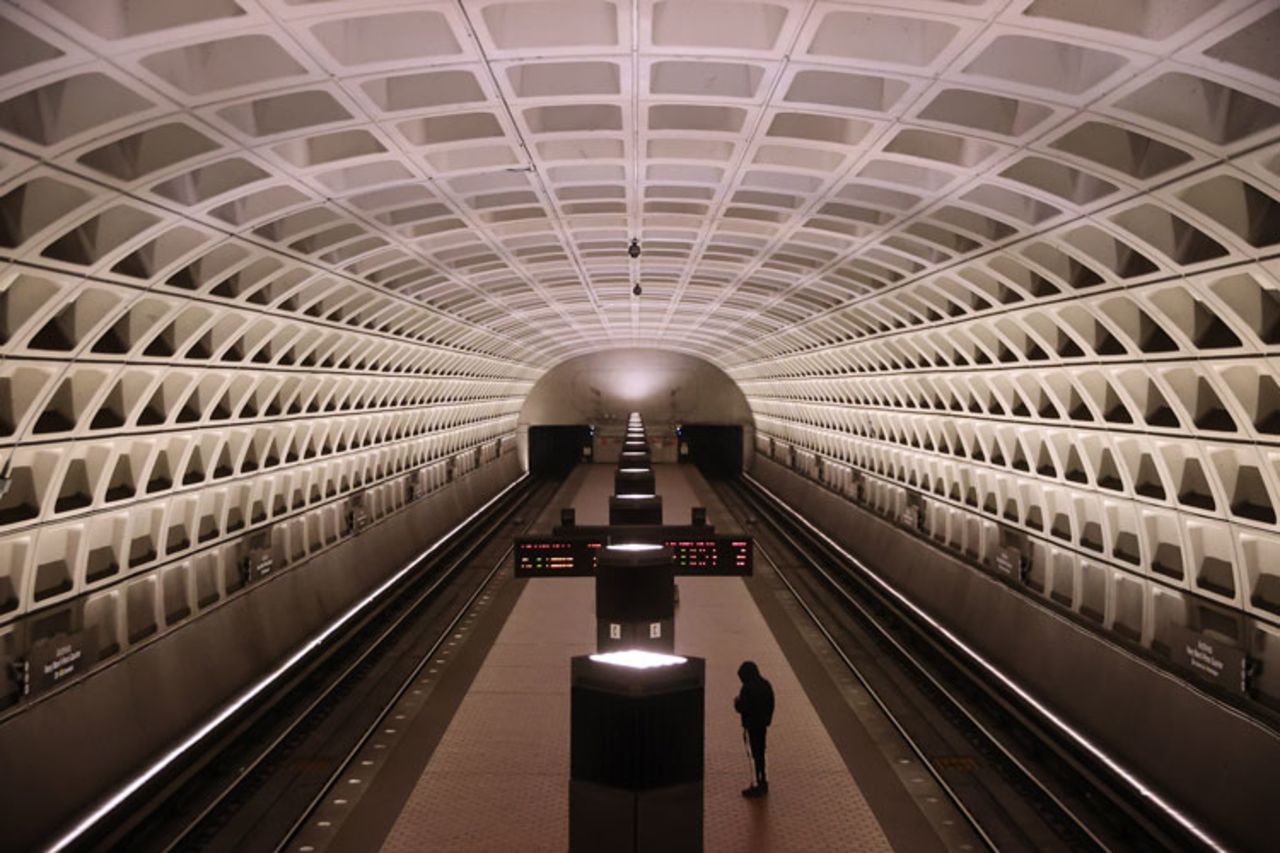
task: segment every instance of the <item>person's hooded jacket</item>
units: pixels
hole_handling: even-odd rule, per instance
[[[738,675],[742,683],[741,689],[734,703],[735,710],[741,715],[743,727],[747,729],[760,729],[771,725],[774,708],[774,696],[770,682],[762,677],[756,664],[751,661],[746,661],[738,668]]]

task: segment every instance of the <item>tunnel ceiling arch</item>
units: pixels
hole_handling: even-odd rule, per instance
[[[1280,13],[1274,2],[1013,0],[871,3],[801,1],[333,2],[294,0],[23,0],[0,7],[0,446],[14,482],[0,506],[0,565],[10,566],[1,619],[185,553],[421,464],[512,435],[521,400],[543,370],[574,355],[617,346],[660,346],[709,358],[740,382],[765,433],[1027,527],[1032,505],[1067,519],[1063,544],[1143,577],[1156,577],[1163,545],[1187,555],[1159,578],[1250,609],[1261,566],[1276,563],[1280,222]],[[1229,568],[1204,586],[1194,573],[1218,562]],[[637,262],[624,254],[632,236],[643,242]]]
[[[753,418],[750,406],[736,382],[712,363],[686,353],[638,347],[598,351],[565,360],[543,374],[529,392],[519,416],[521,426],[581,424],[623,426],[631,412],[639,412],[649,429],[659,432],[683,424],[733,424],[752,426]]]

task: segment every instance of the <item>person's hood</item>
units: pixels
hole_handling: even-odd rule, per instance
[[[743,683],[760,679],[761,677],[757,664],[752,661],[745,661],[740,666],[737,672],[738,676]]]

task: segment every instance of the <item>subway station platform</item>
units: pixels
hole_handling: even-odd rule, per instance
[[[317,851],[562,851],[568,848],[570,657],[596,651],[593,579],[514,580],[507,566],[459,626],[450,643],[351,764],[291,847],[302,853]],[[704,847],[708,851],[977,849],[966,828],[861,690],[823,651],[820,637],[807,635],[765,559],[757,558],[755,578],[680,578],[676,626],[676,652],[706,658]],[[743,659],[754,659],[775,688],[777,707],[769,745],[770,794],[747,800],[739,792],[751,782],[750,765],[732,702],[739,686],[735,671]],[[725,532],[741,531],[693,466],[656,465],[665,523],[687,523],[691,506],[706,505],[710,522]],[[562,506],[574,505],[580,524],[605,523],[613,466],[580,465],[532,529],[547,533]]]

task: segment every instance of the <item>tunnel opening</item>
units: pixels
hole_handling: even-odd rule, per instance
[[[683,353],[651,348],[617,348],[595,352],[565,360],[543,374],[528,394],[519,417],[521,449],[531,474],[542,470],[534,458],[533,435],[539,428],[590,423],[594,429],[594,450],[588,461],[606,464],[617,460],[629,412],[639,412],[648,430],[653,462],[678,462],[676,428],[680,425],[733,429],[721,439],[733,448],[719,462],[709,461],[711,471],[725,470],[732,477],[750,462],[754,441],[754,417],[739,386],[724,371],[705,360]],[[711,460],[716,453],[713,447],[721,440],[710,434],[699,437],[699,459]]]
[[[529,431],[529,473],[536,477],[563,477],[579,462],[590,461],[593,430],[589,425],[543,425],[531,427]]]
[[[679,458],[682,463],[695,464],[703,476],[709,479],[728,479],[738,476],[743,468],[743,431],[740,425],[710,424],[686,424],[678,429],[679,449]]]

